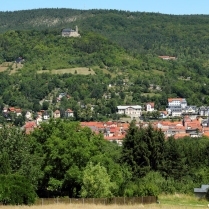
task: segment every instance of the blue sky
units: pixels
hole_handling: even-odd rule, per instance
[[[167,14],[209,14],[209,0],[150,0],[0,0],[0,2],[2,1],[0,8],[0,11],[10,11],[31,9],[44,8],[63,8],[84,9],[111,9],[124,10],[144,12],[157,12]]]

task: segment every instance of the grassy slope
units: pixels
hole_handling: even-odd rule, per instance
[[[55,70],[48,70],[36,71],[39,73],[47,73],[49,72],[53,74],[60,74],[69,73],[74,74],[77,73],[75,74],[88,75],[90,74],[93,75],[96,73],[91,69],[89,71],[89,68],[81,67],[80,68],[78,67],[76,68],[61,69]]]

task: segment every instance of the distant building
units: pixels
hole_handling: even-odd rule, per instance
[[[174,117],[178,117],[182,115],[183,111],[187,106],[187,102],[185,98],[168,98],[168,108],[166,110],[168,111],[169,115],[172,115]]]
[[[136,118],[142,115],[141,114],[142,107],[138,105],[134,105],[128,106],[123,105],[121,106],[117,106],[117,111],[118,109],[117,113],[120,114],[124,114],[131,117],[132,118]]]
[[[154,107],[155,103],[154,105],[154,102],[150,102],[146,104],[146,110],[147,112],[151,112],[155,110]]]
[[[25,61],[22,57],[18,57],[15,61],[16,63],[20,63],[21,64]]]
[[[74,113],[71,109],[67,109],[65,112],[65,117],[67,118],[74,117]]]
[[[53,116],[54,114],[54,118],[60,118],[60,112],[61,111],[58,110],[54,111],[54,112]]]
[[[176,60],[176,57],[164,56],[160,56],[158,57],[164,60]]]
[[[62,30],[62,37],[80,37],[80,34],[78,32],[78,28],[76,25],[76,30],[74,30],[70,28],[66,28]]]
[[[184,108],[187,106],[187,102],[185,98],[168,98],[168,105],[169,107],[172,106]]]

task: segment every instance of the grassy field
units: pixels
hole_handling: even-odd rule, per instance
[[[149,95],[150,97],[157,96],[161,96],[159,95],[161,94],[157,93],[151,92],[153,93],[143,93],[140,95],[147,96]]]
[[[155,204],[143,205],[139,204],[135,205],[105,205],[79,204],[57,204],[47,205],[27,206],[0,206],[0,209],[40,209],[38,208],[47,209],[98,209],[138,209],[142,208],[147,209],[182,209],[203,208],[208,208],[208,202],[205,200],[200,200],[193,196],[184,195],[180,195],[176,194],[177,195],[167,195],[159,196],[159,198],[160,204]]]
[[[165,73],[165,72],[158,70],[152,70],[152,73],[156,75],[164,75]]]
[[[15,64],[17,63],[9,62],[5,62],[1,64],[0,65],[0,72],[5,72],[3,71],[9,70],[10,67],[10,74],[16,73],[17,71],[23,67],[23,65],[19,63]]]
[[[51,72],[53,74],[61,74],[68,73],[75,74],[90,75],[88,74],[94,75],[95,73],[93,69],[88,70],[90,69],[89,68],[83,67],[79,67],[77,68],[62,69],[54,70],[42,70],[37,72],[40,73],[46,73]]]
[[[90,205],[72,204],[56,204],[52,205],[36,206],[0,206],[0,208],[5,209],[40,209],[38,208],[47,209],[138,209],[142,208],[147,209],[182,209],[203,208],[207,208],[207,205],[202,206],[192,206],[180,205],[176,206],[172,205],[163,205],[157,204],[159,205],[154,204],[148,205],[106,205],[108,206],[100,205]]]

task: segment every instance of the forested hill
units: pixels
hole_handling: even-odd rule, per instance
[[[111,10],[85,10],[63,9],[37,9],[35,10],[27,10],[11,12],[0,12],[0,31],[4,32],[8,30],[20,30],[37,29],[39,30],[56,28],[56,29],[61,30],[61,28],[69,27],[74,28],[77,24],[80,32],[90,31],[100,33],[111,39],[126,48],[142,53],[155,53],[160,55],[169,54],[175,56],[186,56],[189,54],[192,56],[198,56],[207,50],[207,43],[209,39],[209,26],[209,15],[183,15],[179,16],[175,15],[168,15],[156,13],[134,12]],[[198,49],[195,48],[198,44]]]
[[[187,99],[189,105],[195,105],[199,107],[203,105],[209,105],[209,27],[209,15],[186,15],[179,16],[154,13],[146,13],[111,10],[84,10],[62,9],[38,9],[33,10],[10,12],[0,12],[0,69],[1,74],[0,79],[0,107],[4,108],[4,104],[23,108],[36,110],[41,108],[34,108],[40,101],[52,95],[55,99],[58,93],[65,92],[73,97],[75,105],[65,105],[75,110],[77,102],[99,106],[98,114],[105,116],[115,114],[117,105],[132,104],[144,104],[151,101],[155,103],[156,110],[165,110],[168,97],[182,97]],[[70,28],[74,29],[77,24],[81,38],[65,38],[61,36],[61,28]],[[13,62],[19,57],[23,57],[25,61],[21,71]],[[88,76],[81,75],[73,68],[87,68]],[[176,56],[175,61],[159,59],[159,55]],[[109,84],[113,84],[114,88],[108,88]],[[61,70],[66,70],[63,76]],[[51,74],[46,74],[49,70]],[[56,92],[57,88],[61,92]],[[108,102],[103,98],[108,98]],[[18,78],[16,72],[19,72]]]

